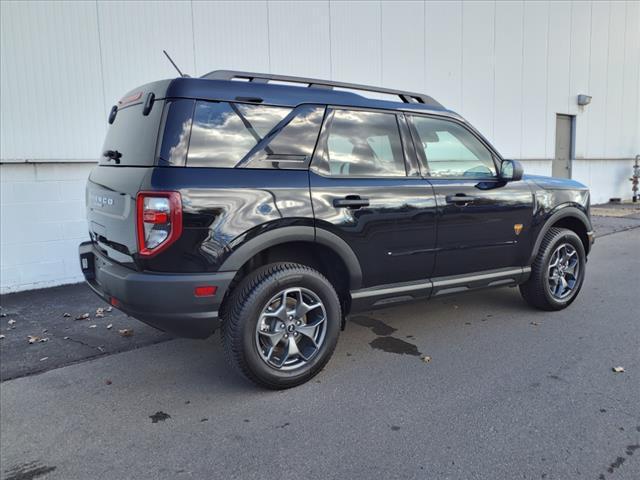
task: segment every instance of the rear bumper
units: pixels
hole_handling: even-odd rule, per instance
[[[101,255],[92,242],[85,242],[79,245],[80,262],[85,279],[94,292],[106,301],[125,313],[161,330],[181,337],[198,338],[205,338],[211,335],[219,325],[218,311],[225,294],[236,272],[222,272],[203,274],[174,274],[137,272],[114,262]],[[201,286],[216,286],[216,291],[213,296],[199,297],[194,296],[195,288]]]

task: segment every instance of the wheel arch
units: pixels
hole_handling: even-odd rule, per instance
[[[291,261],[305,264],[318,269],[334,283],[348,291],[362,287],[362,271],[356,255],[346,242],[336,235],[328,231],[308,226],[290,226],[275,229],[259,234],[236,249],[225,261],[220,267],[220,271],[238,271],[239,276],[266,263],[281,261]]]
[[[584,212],[576,207],[572,206],[565,206],[556,211],[548,217],[539,231],[528,262],[529,266],[533,262],[538,252],[545,235],[552,228],[565,228],[575,232],[580,238],[585,249],[585,253],[588,254],[590,250],[591,239],[589,235],[592,234],[590,220]]]

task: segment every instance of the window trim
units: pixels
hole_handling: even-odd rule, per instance
[[[493,147],[473,128],[464,122],[450,117],[446,117],[439,115],[424,114],[412,112],[406,112],[406,118],[411,136],[419,163],[422,177],[426,179],[443,180],[463,180],[500,181],[500,165],[503,159]],[[428,160],[423,148],[421,148],[422,142],[413,121],[413,116],[426,118],[454,123],[464,129],[473,136],[488,150],[491,155],[496,173],[492,177],[480,176],[450,176],[436,177],[431,175],[431,171]]]
[[[326,105],[325,116],[322,123],[320,134],[317,141],[316,148],[313,154],[309,169],[315,173],[323,177],[333,179],[374,179],[397,180],[415,178],[416,175],[409,159],[409,153],[407,149],[411,140],[403,138],[403,130],[400,116],[403,116],[403,112],[399,111],[373,108],[354,107],[341,105]],[[328,148],[328,139],[335,112],[336,110],[357,111],[393,115],[395,118],[401,145],[404,165],[405,169],[405,175],[349,175],[339,174],[335,175],[330,173],[327,148]]]

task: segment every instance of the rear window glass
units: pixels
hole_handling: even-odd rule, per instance
[[[156,149],[156,144],[163,107],[162,101],[156,101],[148,116],[142,115],[143,104],[132,105],[118,110],[114,122],[109,126],[101,154],[100,164],[115,166],[151,166],[155,163]],[[118,164],[106,155],[120,159]]]
[[[290,108],[220,102],[212,102],[198,101],[195,107],[187,160],[187,165],[191,167],[234,167],[279,123],[290,113]]]
[[[333,112],[333,117],[329,126],[329,134],[327,139],[326,152],[329,164],[329,174],[334,175],[365,176],[406,176],[406,170],[400,134],[395,114],[364,111],[351,111],[339,109]]]
[[[253,152],[246,156],[239,166],[246,166],[252,168],[305,168],[311,158],[319,133],[325,110],[324,106],[310,105],[303,105],[296,108],[288,117],[269,133],[264,142],[256,146]]]
[[[164,132],[158,155],[160,166],[185,166],[189,142],[195,101],[190,99],[175,99],[166,102],[163,124],[164,124]]]

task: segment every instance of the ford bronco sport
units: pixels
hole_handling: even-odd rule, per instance
[[[103,155],[88,179],[86,200],[90,241],[79,246],[81,268],[90,287],[111,305],[155,327],[185,337],[206,338],[220,326],[225,353],[231,365],[258,384],[270,388],[288,388],[309,380],[328,363],[348,313],[480,288],[518,285],[526,302],[542,310],[560,310],[574,301],[584,281],[586,258],[593,241],[587,188],[575,181],[524,175],[518,161],[504,160],[492,145],[464,119],[423,94],[312,79],[242,72],[215,71],[200,78],[179,78],[147,84],[128,93],[111,111]]]

